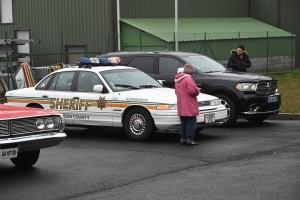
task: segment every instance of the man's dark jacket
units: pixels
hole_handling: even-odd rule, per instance
[[[231,55],[228,61],[227,66],[233,70],[235,71],[246,72],[246,68],[250,68],[251,67],[251,63],[249,59],[248,55],[246,51],[243,54],[242,60],[240,57],[239,57],[236,50],[232,50],[231,53]]]

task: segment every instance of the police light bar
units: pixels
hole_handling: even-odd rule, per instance
[[[79,64],[82,65],[90,65],[101,66],[112,65],[121,63],[121,58],[117,57],[112,57],[108,58],[80,58]]]

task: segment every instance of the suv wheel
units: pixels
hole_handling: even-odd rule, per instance
[[[226,95],[217,94],[216,97],[220,98],[222,104],[226,107],[227,111],[228,117],[226,118],[221,122],[216,123],[215,126],[220,127],[227,127],[234,124],[236,121],[238,117],[237,108],[232,99]]]
[[[155,128],[151,117],[147,111],[141,108],[135,108],[131,110],[130,110],[126,116],[125,119],[124,123],[125,131],[127,135],[131,140],[136,141],[145,141],[151,134],[151,133],[155,132]]]
[[[17,157],[15,158],[11,158],[12,163],[17,166],[20,167],[29,167],[33,165],[37,162],[37,161],[39,157],[40,151],[39,149],[37,150],[24,152],[18,153]]]
[[[246,120],[252,123],[260,123],[267,119],[269,116],[262,116],[260,117],[245,117]]]

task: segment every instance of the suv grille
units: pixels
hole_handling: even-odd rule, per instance
[[[262,83],[258,83],[256,89],[256,93],[259,94],[275,94],[277,91],[277,82],[260,82]]]

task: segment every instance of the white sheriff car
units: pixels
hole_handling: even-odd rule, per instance
[[[160,83],[141,71],[132,67],[118,66],[110,64],[116,62],[117,58],[106,59],[104,58],[95,59],[81,58],[79,68],[67,68],[58,70],[48,75],[44,78],[34,87],[10,91],[6,93],[7,104],[47,109],[61,111],[64,115],[67,125],[72,126],[101,126],[124,127],[126,133],[131,140],[138,141],[142,141],[147,139],[149,135],[157,130],[180,130],[180,120],[177,114],[177,108],[176,104],[177,100],[174,89],[167,88],[163,87]],[[201,93],[198,97],[199,107],[199,115],[197,119],[198,132],[205,127],[227,118],[227,109],[222,105],[217,97]]]

